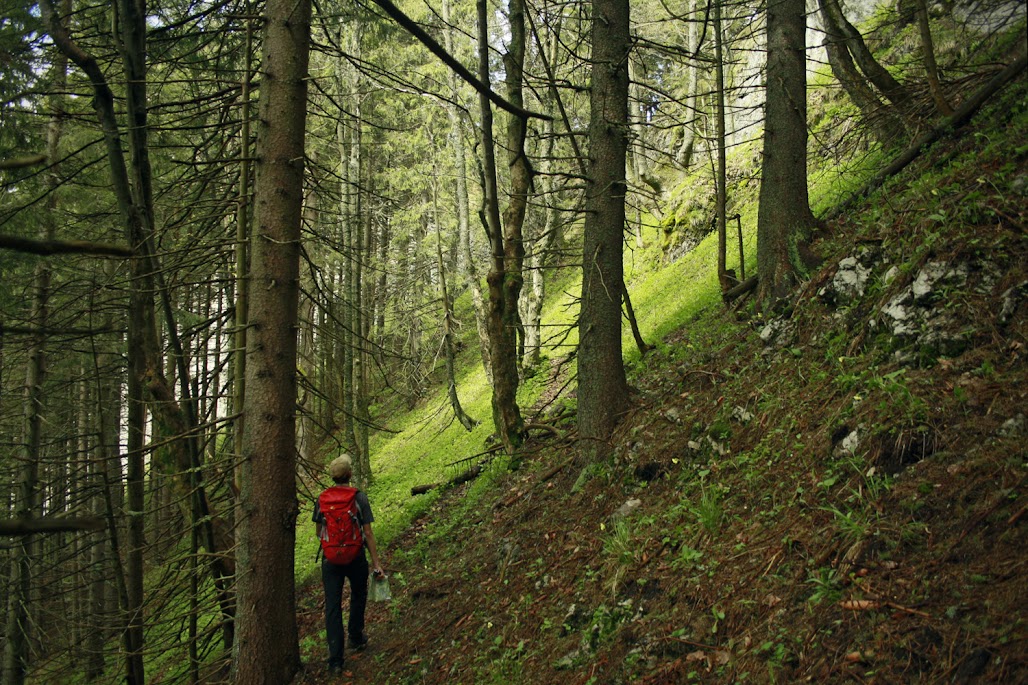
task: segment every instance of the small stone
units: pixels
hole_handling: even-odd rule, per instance
[[[863,426],[859,426],[851,431],[840,440],[836,445],[833,451],[833,455],[837,457],[846,456],[851,456],[855,455],[861,441],[861,435]]]
[[[761,340],[766,344],[774,344],[780,347],[787,345],[792,337],[793,333],[792,326],[788,321],[780,319],[770,320],[761,330],[760,335]]]
[[[615,512],[613,516],[614,519],[622,519],[630,516],[642,505],[642,501],[639,499],[629,499],[620,506]]]
[[[1023,297],[1023,293],[1028,291],[1028,281],[1016,287],[1009,288],[1002,294],[1000,311],[997,317],[997,322],[1002,326],[1007,325],[1012,319]]]
[[[728,448],[724,445],[716,441],[708,435],[707,440],[714,452],[721,456],[727,456],[730,452]]]
[[[732,418],[743,424],[748,424],[754,417],[752,413],[740,406],[733,407]]]
[[[1011,418],[1004,422],[998,431],[998,435],[1001,437],[1013,438],[1025,435],[1026,422],[1026,418],[1024,414],[1020,414]]]
[[[553,662],[553,668],[556,670],[568,670],[574,668],[581,656],[581,650],[576,649]]]
[[[864,295],[867,281],[871,270],[853,257],[847,257],[840,262],[836,273],[831,283],[831,287],[825,295],[841,305],[849,304]]]
[[[899,337],[914,335],[917,331],[916,317],[911,305],[911,292],[906,290],[890,300],[881,310],[884,317],[890,321],[893,335]]]

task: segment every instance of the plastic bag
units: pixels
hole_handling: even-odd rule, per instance
[[[380,576],[372,575],[371,584],[369,595],[370,601],[380,602],[391,601],[391,594],[387,576],[383,574]]]

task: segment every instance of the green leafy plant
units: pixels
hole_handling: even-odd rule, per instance
[[[722,500],[723,492],[721,488],[717,486],[702,488],[702,493],[698,503],[690,508],[698,523],[709,533],[714,533],[719,530],[725,517],[725,513]]]
[[[603,552],[612,595],[616,594],[618,588],[630,565],[635,562],[638,552],[638,545],[634,539],[628,521],[624,519],[618,519],[611,528],[603,543]]]
[[[811,604],[836,603],[842,599],[842,587],[835,568],[822,567],[817,569],[806,581],[815,588],[808,600]]]

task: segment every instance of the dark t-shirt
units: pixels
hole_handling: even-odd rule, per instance
[[[355,499],[358,510],[358,517],[362,525],[373,523],[374,518],[367,495],[362,491],[358,490]],[[320,511],[320,497],[315,501],[312,519],[313,523],[324,523],[324,517]]]

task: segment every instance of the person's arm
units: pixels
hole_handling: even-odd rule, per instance
[[[371,555],[372,565],[372,570],[375,576],[382,576],[384,573],[378,557],[376,541],[373,533],[371,523],[362,525],[362,529],[365,543]]]

